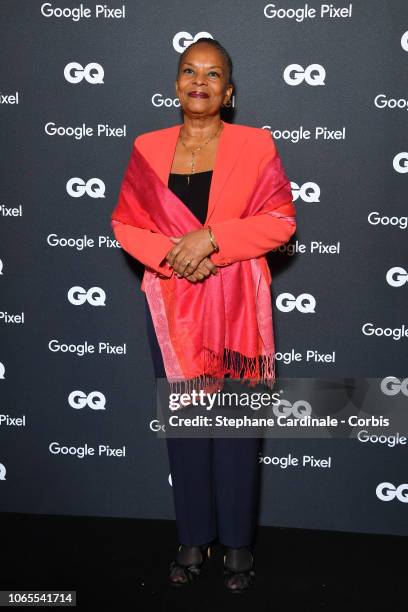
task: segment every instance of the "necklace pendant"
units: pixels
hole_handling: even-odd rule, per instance
[[[187,183],[190,184],[190,175],[188,175],[187,178]]]

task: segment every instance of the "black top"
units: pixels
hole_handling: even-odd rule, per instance
[[[203,226],[207,217],[208,207],[208,202],[213,170],[200,172],[189,175],[183,174],[169,173],[168,186],[179,199],[187,206],[200,222]]]

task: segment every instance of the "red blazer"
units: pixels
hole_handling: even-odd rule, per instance
[[[210,224],[220,251],[209,256],[216,266],[225,266],[237,261],[258,257],[268,285],[272,278],[265,256],[267,252],[287,242],[295,231],[296,225],[283,218],[265,214],[239,218],[265,164],[275,156],[277,152],[271,133],[263,129],[244,125],[230,124],[223,121],[224,126],[220,136],[212,178],[207,215],[205,225]],[[113,233],[123,249],[145,265],[166,277],[172,277],[173,271],[164,258],[174,244],[166,235],[145,229],[123,224],[112,224]],[[145,133],[136,138],[133,145],[140,151],[167,187],[178,136],[182,123],[170,127]],[[295,208],[291,200],[275,210],[283,210],[285,215],[295,216]],[[143,281],[140,289],[144,290]]]

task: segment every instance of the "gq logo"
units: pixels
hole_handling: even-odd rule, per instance
[[[1,380],[5,379],[5,367],[3,363],[1,361],[0,364],[0,378]]]
[[[408,483],[404,483],[396,487],[392,483],[386,482],[381,482],[376,488],[376,494],[378,498],[382,501],[391,501],[397,498],[401,502],[408,503]]]
[[[310,403],[304,400],[299,400],[293,403],[285,399],[280,399],[279,404],[273,406],[273,410],[274,414],[278,417],[292,417],[298,419],[311,415],[312,409]]]
[[[0,463],[0,480],[6,480],[6,469],[4,465],[5,464]]]
[[[294,182],[290,183],[294,202],[300,197],[303,201],[307,203],[311,203],[320,202],[320,187],[316,183],[312,182],[307,182],[300,186]]]
[[[173,38],[173,46],[175,50],[179,53],[181,53],[189,46],[194,42],[200,38],[213,38],[211,34],[207,32],[199,32],[193,37],[190,33],[186,32],[178,32]]]
[[[105,186],[104,182],[100,179],[96,178],[91,178],[86,182],[82,179],[77,177],[73,177],[67,182],[66,186],[66,190],[68,194],[72,197],[77,198],[82,197],[86,193],[89,197],[94,198],[105,198]]]
[[[67,294],[68,299],[71,304],[76,305],[82,305],[86,302],[93,306],[105,306],[106,294],[104,290],[99,287],[92,287],[86,291],[83,287],[75,286],[70,288]]]
[[[401,152],[396,155],[393,160],[393,166],[395,171],[399,173],[408,173],[408,152]]]
[[[401,41],[401,45],[403,50],[407,52],[408,52],[408,31],[406,31],[402,36]]]
[[[88,64],[84,67],[80,64],[76,62],[71,62],[64,67],[64,77],[69,83],[76,84],[80,82],[84,79],[89,83],[94,85],[97,84],[103,84],[104,70],[100,64],[93,62]]]
[[[298,64],[291,64],[285,68],[283,75],[284,80],[288,85],[295,86],[299,85],[305,81],[308,85],[315,86],[324,86],[325,84],[326,71],[320,64],[312,64],[305,68]]]
[[[154,419],[150,421],[150,425],[149,426],[150,430],[156,432],[161,431],[165,432],[166,431],[165,424],[159,423],[161,422],[157,419]]]
[[[3,262],[0,258],[0,275],[3,275]]]
[[[401,380],[396,377],[390,376],[383,379],[380,386],[382,393],[389,396],[394,396],[400,393],[408,397],[408,378]]]
[[[81,409],[87,406],[94,410],[104,410],[106,406],[106,399],[103,393],[96,391],[92,391],[91,393],[87,394],[79,390],[75,390],[70,393],[68,397],[68,402],[71,407],[75,409]]]
[[[296,298],[293,294],[287,292],[279,295],[276,300],[276,305],[279,310],[283,312],[289,312],[295,309],[299,310],[302,313],[315,313],[316,301],[314,297],[310,294],[305,293],[301,294]]]
[[[393,287],[400,287],[408,282],[408,273],[404,268],[400,267],[394,267],[389,269],[386,275],[386,279],[387,283]]]

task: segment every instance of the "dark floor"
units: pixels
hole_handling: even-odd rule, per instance
[[[100,518],[46,516],[2,513],[1,518],[1,554],[0,590],[77,590],[77,608],[86,610],[98,604],[109,610],[154,609],[176,612],[186,610],[238,610],[279,612],[297,610],[301,612],[324,610],[402,612],[408,612],[407,564],[406,559],[408,538],[259,527],[255,552],[256,578],[251,590],[241,595],[233,595],[226,591],[222,579],[222,549],[217,544],[206,568],[196,582],[180,589],[166,586],[167,568],[175,553],[177,542],[174,522]]]

